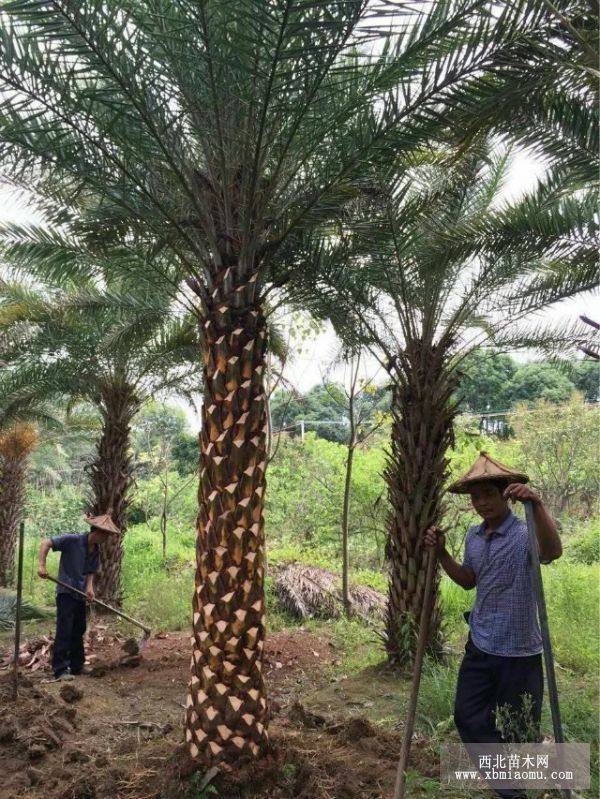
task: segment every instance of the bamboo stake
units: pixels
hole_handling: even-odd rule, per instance
[[[15,639],[14,662],[14,677],[13,698],[17,701],[18,693],[18,683],[19,673],[18,669],[19,663],[20,639],[21,635],[21,614],[22,594],[23,572],[24,529],[24,523],[21,522],[19,528],[19,547],[18,560],[17,583],[16,615],[15,620]]]
[[[424,597],[420,620],[420,625],[414,664],[411,692],[402,745],[397,771],[394,795],[394,799],[404,799],[405,793],[405,787],[406,769],[410,752],[413,731],[424,656],[429,630],[429,623],[431,616],[434,580],[436,568],[436,550],[433,546],[429,550]]]
[[[533,506],[530,501],[525,501],[524,505],[529,537],[532,571],[532,586],[537,607],[541,634],[542,638],[544,659],[555,741],[558,745],[564,743],[564,738],[560,713],[557,687],[547,611],[545,600],[534,514]],[[561,793],[565,799],[570,799],[572,792],[568,789],[562,789]]]

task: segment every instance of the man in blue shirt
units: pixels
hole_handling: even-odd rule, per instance
[[[63,583],[85,593],[90,601],[94,600],[93,575],[98,571],[99,557],[99,547],[112,535],[118,535],[119,531],[108,513],[100,516],[86,516],[85,520],[90,526],[90,532],[81,534],[67,534],[45,539],[41,543],[39,552],[38,575],[43,578],[48,577],[46,561],[49,550],[61,552],[58,579]],[[85,599],[68,588],[57,584],[56,596],[57,610],[56,631],[53,650],[52,667],[56,680],[68,680],[84,672],[85,657],[83,639],[86,628],[86,608]]]
[[[529,501],[533,503],[540,560],[546,564],[563,554],[556,525],[539,498],[527,485],[527,475],[513,471],[483,452],[469,472],[449,488],[452,493],[469,494],[473,508],[484,521],[468,530],[463,563],[459,563],[446,551],[443,533],[435,526],[426,532],[425,541],[428,546],[436,546],[440,563],[452,580],[467,590],[476,588],[476,599],[468,618],[470,631],[458,677],[454,718],[460,736],[465,744],[506,742],[498,728],[497,708],[508,711],[513,718],[512,737],[522,741],[538,734],[543,693],[542,645],[531,579],[531,566],[527,525],[510,511],[509,500]],[[524,791],[506,789],[495,792],[504,799],[525,799]],[[525,695],[530,697],[529,711]]]

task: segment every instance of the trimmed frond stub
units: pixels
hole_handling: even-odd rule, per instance
[[[8,429],[0,432],[0,456],[13,460],[19,460],[29,455],[37,446],[39,442],[39,432],[37,426],[33,424],[24,422],[17,422]]]

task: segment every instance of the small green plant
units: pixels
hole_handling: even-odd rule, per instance
[[[219,795],[219,794],[215,786],[211,784],[206,784],[207,775],[201,772],[197,772],[189,779],[187,793],[189,799],[208,799],[208,797],[214,797]]]
[[[287,782],[291,782],[295,779],[297,772],[297,768],[296,764],[291,763],[287,763],[282,766],[281,772],[283,777]]]
[[[507,743],[531,742],[537,742],[541,741],[540,729],[534,718],[533,697],[529,694],[523,694],[521,700],[521,708],[517,709],[507,704],[497,706],[495,714],[496,728]]]

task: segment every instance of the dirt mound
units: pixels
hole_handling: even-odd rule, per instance
[[[274,591],[282,608],[295,617],[305,620],[312,617],[325,619],[338,618],[342,615],[343,609],[342,597],[339,585],[339,577],[328,570],[296,563],[291,563],[278,575],[274,583]],[[351,610],[357,615],[375,620],[383,620],[386,604],[386,597],[367,586],[352,586],[350,590]]]
[[[355,717],[350,719],[342,725],[338,733],[341,739],[349,743],[358,741],[367,738],[374,738],[377,734],[377,729],[368,720],[362,717]]]
[[[213,786],[217,795],[231,799],[338,799],[382,799],[389,795],[395,774],[397,752],[391,747],[384,756],[366,751],[359,751],[336,736],[315,737],[314,731],[306,730],[293,734],[279,728],[273,730],[270,752],[258,763],[244,763],[236,761],[235,768],[211,772],[201,769],[194,772],[194,765],[183,748],[171,761],[159,793],[161,799],[179,799],[184,796],[196,797],[208,785]],[[353,720],[351,724],[338,726],[358,735],[358,727],[370,737],[375,731],[370,725],[366,727]]]
[[[75,685],[66,684],[61,687],[59,692],[61,697],[64,701],[68,703],[72,703],[80,700],[83,696],[83,691]]]
[[[64,740],[72,734],[76,727],[76,711],[61,704],[39,685],[34,685],[29,678],[21,676],[19,682],[19,693],[17,703],[13,699],[13,685],[12,674],[8,673],[0,676],[0,759],[10,756],[11,752],[27,756],[30,761],[42,759],[48,751],[62,747]]]

